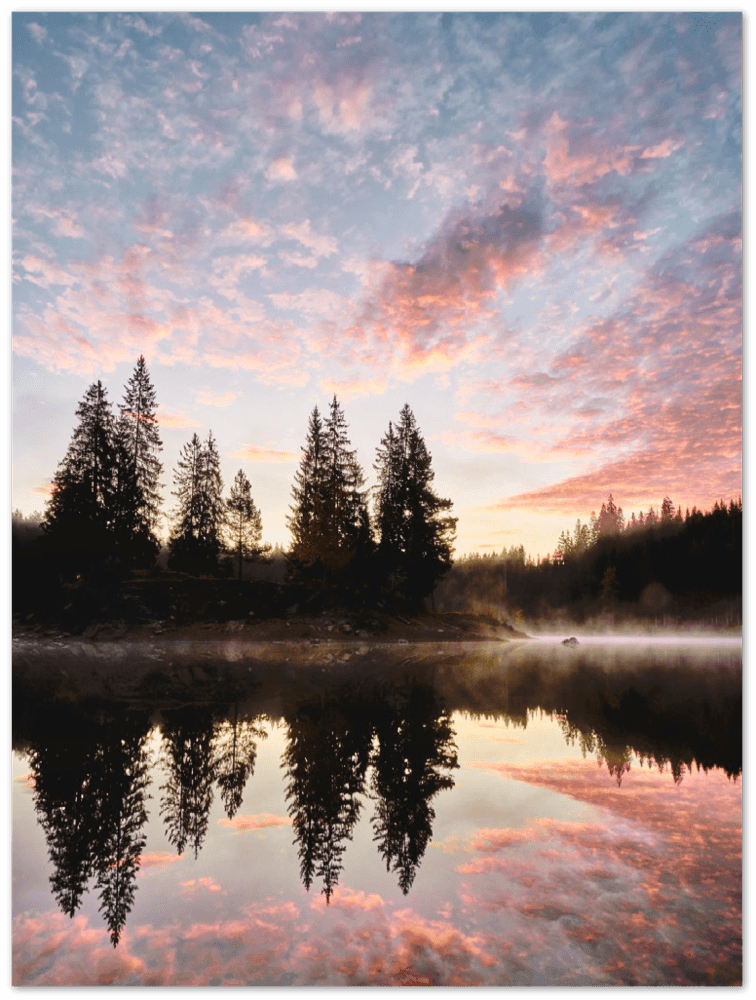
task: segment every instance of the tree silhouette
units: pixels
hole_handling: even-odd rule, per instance
[[[284,758],[288,779],[286,794],[298,848],[302,882],[308,891],[316,876],[322,879],[324,893],[328,902],[337,884],[343,865],[342,857],[361,810],[359,795],[363,792],[372,732],[353,702],[330,699],[323,704],[319,702],[301,706],[288,724],[287,743]]]
[[[307,579],[318,575],[318,565],[324,545],[324,439],[323,424],[316,405],[309,418],[307,435],[299,467],[295,475],[291,513],[287,520],[292,537],[292,543],[289,551],[290,575],[292,579]]]
[[[377,801],[373,820],[374,838],[388,869],[397,873],[401,890],[406,895],[414,880],[417,868],[432,835],[432,824],[435,814],[430,802],[441,790],[453,788],[454,782],[448,771],[458,767],[454,734],[448,713],[439,704],[434,690],[430,685],[408,682],[377,711],[376,726],[378,745],[371,759],[373,771],[372,789]]]
[[[100,910],[104,915],[112,943],[115,948],[134,901],[140,858],[146,839],[143,829],[147,819],[146,805],[146,790],[149,783],[147,755],[145,749],[148,732],[148,720],[141,718],[119,716],[110,720],[102,727],[93,776],[93,784],[98,802],[98,831],[95,864],[97,874],[96,887],[99,892]]]
[[[243,793],[246,783],[253,773],[256,759],[256,741],[266,738],[266,732],[248,720],[239,718],[238,704],[234,703],[232,718],[216,724],[213,737],[213,770],[227,817],[231,820],[241,806]]]
[[[406,603],[418,604],[431,593],[438,579],[450,568],[456,521],[448,512],[452,505],[450,500],[439,498],[432,488],[434,476],[430,455],[409,406],[404,405],[396,428],[391,424],[378,449],[375,466],[378,477],[378,485],[374,505],[374,514],[379,538],[377,552],[379,571],[386,590]]]
[[[210,709],[192,707],[167,713],[162,729],[164,762],[169,780],[159,789],[164,793],[161,803],[160,815],[165,821],[168,840],[181,855],[189,845],[197,858],[207,831],[209,813],[213,798],[213,782],[215,777],[213,747],[213,721]]]
[[[105,388],[99,380],[89,387],[76,412],[78,421],[65,457],[59,465],[53,481],[52,491],[43,523],[43,528],[53,548],[67,557],[73,573],[87,568],[95,561],[114,551],[113,501],[115,461],[114,444],[114,419]]]
[[[622,509],[616,506],[612,494],[610,493],[606,502],[602,504],[601,511],[597,517],[592,518],[594,540],[604,537],[618,534],[623,530],[624,524],[624,518]]]
[[[158,455],[162,448],[156,413],[156,395],[148,373],[144,356],[140,356],[133,372],[124,389],[123,401],[119,408],[118,435],[123,464],[131,471],[133,495],[130,511],[132,520],[129,526],[131,533],[130,545],[135,561],[148,564],[153,561],[159,545],[156,535],[160,512],[159,482],[162,468]]]
[[[335,593],[348,587],[352,591],[367,574],[366,568],[372,549],[370,526],[363,488],[364,480],[355,452],[351,449],[344,414],[335,395],[326,420],[322,422],[316,406],[310,418],[306,443],[294,484],[292,512],[288,522],[293,537],[290,553],[290,579],[317,583],[327,591]]]
[[[225,507],[222,497],[223,486],[220,470],[220,460],[214,438],[211,431],[205,443],[201,443],[196,433],[182,450],[174,475],[174,494],[177,498],[173,529],[169,542],[169,565],[173,568],[195,573],[213,573],[217,571],[219,557],[223,549],[222,535],[225,519]]]
[[[232,486],[230,496],[226,501],[228,531],[231,543],[230,548],[236,557],[238,578],[242,579],[243,560],[258,558],[271,549],[269,545],[265,546],[261,545],[262,525],[260,513],[251,497],[251,485],[243,471],[239,470]]]
[[[96,846],[99,833],[97,799],[92,780],[97,744],[92,732],[85,727],[69,732],[57,728],[53,722],[46,734],[40,729],[39,738],[32,741],[28,756],[31,771],[34,776],[34,806],[46,838],[53,873],[50,879],[53,894],[62,912],[72,918],[80,904],[94,870]]]

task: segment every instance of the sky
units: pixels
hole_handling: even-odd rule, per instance
[[[671,498],[676,506],[705,508],[741,494],[742,394],[742,17],[736,13],[191,14],[149,13],[15,13],[12,20],[13,508],[43,511],[52,479],[72,437],[77,403],[98,378],[116,405],[138,357],[144,354],[159,404],[165,513],[173,509],[173,473],[182,447],[195,433],[217,438],[227,490],[241,467],[262,515],[264,541],[287,545],[292,483],[312,408],[325,412],[336,393],[369,485],[378,441],[408,402],[432,453],[436,490],[455,504],[458,553],[523,545],[533,557],[554,551],[560,531],[598,510],[610,492],[627,515]]]

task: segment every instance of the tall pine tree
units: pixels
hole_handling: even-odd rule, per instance
[[[260,558],[271,546],[263,546],[261,542],[262,532],[261,515],[251,495],[251,485],[243,471],[239,470],[232,485],[230,496],[226,501],[227,521],[227,528],[230,541],[230,548],[236,560],[238,578],[242,579],[243,560]]]
[[[448,514],[452,504],[450,500],[439,498],[432,488],[434,476],[430,455],[409,406],[405,404],[396,427],[390,426],[379,447],[375,465],[378,481],[374,505],[375,521],[379,537],[377,554],[379,574],[385,591],[401,603],[418,606],[423,598],[431,594],[438,579],[450,568],[456,523],[456,519]]]
[[[70,573],[82,572],[107,555],[112,555],[115,549],[114,503],[115,481],[115,429],[112,408],[102,381],[91,384],[76,411],[78,421],[65,457],[59,465],[53,481],[52,492],[43,522],[43,527],[53,548],[66,559]]]
[[[354,563],[367,557],[372,542],[364,490],[364,477],[349,439],[345,417],[335,394],[325,424],[324,473],[324,549],[323,560],[328,574],[334,577],[341,575],[352,584],[356,583]]]
[[[211,431],[204,445],[195,433],[182,450],[174,475],[174,495],[177,499],[173,528],[169,542],[169,564],[172,568],[192,573],[215,573],[218,568],[218,561],[223,549],[222,534],[225,521],[225,512],[222,494],[223,487],[220,469],[220,460],[215,441]]]
[[[289,556],[291,579],[317,583],[331,593],[347,590],[354,594],[367,576],[372,540],[364,490],[364,480],[355,452],[351,449],[345,417],[335,395],[324,423],[316,406],[310,418],[307,439],[294,486],[292,512],[288,523],[293,536]]]
[[[323,546],[322,539],[323,522],[322,511],[324,500],[324,437],[323,426],[319,411],[316,405],[309,418],[307,436],[299,466],[295,476],[291,514],[287,520],[292,537],[292,542],[288,555],[291,578],[306,579],[317,574],[317,566]]]
[[[125,468],[123,475],[125,485],[133,491],[130,516],[126,522],[135,559],[142,562],[152,561],[159,548],[156,532],[159,520],[160,506],[159,481],[163,469],[158,456],[162,448],[156,413],[156,394],[151,382],[144,357],[140,356],[131,377],[124,388],[123,403],[119,406],[120,414],[117,431],[121,461]]]
[[[200,520],[198,536],[203,557],[203,563],[208,572],[215,572],[221,555],[224,550],[223,535],[225,524],[226,509],[223,497],[223,484],[220,467],[220,458],[212,431],[210,431],[201,453],[202,482]]]

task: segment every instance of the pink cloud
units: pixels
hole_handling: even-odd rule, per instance
[[[289,264],[295,266],[310,268],[311,269],[317,266],[319,259],[317,255],[306,256],[297,252],[281,251],[279,254],[280,259]]]
[[[293,181],[298,177],[293,158],[288,156],[280,156],[271,161],[266,174],[269,180]]]
[[[285,225],[282,230],[283,234],[295,240],[319,256],[328,256],[337,252],[338,244],[333,237],[312,232],[310,220],[306,219],[301,222]]]
[[[34,38],[39,44],[43,43],[47,36],[47,30],[35,22],[31,22],[27,26],[30,32]]]
[[[474,218],[458,213],[450,216],[417,263],[381,265],[376,291],[369,295],[348,335],[357,344],[377,351],[379,357],[389,352],[397,367],[407,373],[446,369],[459,361],[471,348],[470,327],[486,318],[489,303],[499,290],[531,273],[536,261],[541,235],[540,216],[526,207],[511,208],[504,205],[493,215]],[[477,342],[480,346],[488,338],[481,334]]]
[[[614,171],[621,175],[627,174],[631,171],[638,150],[638,146],[607,147],[595,140],[580,136],[577,131],[561,118],[558,113],[554,111],[545,130],[547,150],[543,161],[548,181],[553,184],[578,186],[591,183]]]
[[[231,404],[234,400],[238,398],[238,394],[231,391],[228,391],[220,395],[214,393],[209,390],[203,390],[197,396],[197,402],[203,405],[209,406],[226,407]]]
[[[181,889],[192,893],[200,891],[206,891],[212,893],[217,893],[222,891],[222,887],[209,877],[199,877],[201,878],[188,880],[179,883]]]
[[[139,862],[140,869],[158,868],[167,867],[183,859],[183,855],[166,852],[147,852],[140,855]]]
[[[38,495],[48,498],[52,495],[53,489],[53,484],[52,480],[47,480],[41,485],[33,488],[31,492]]]
[[[327,132],[347,132],[359,130],[366,124],[369,118],[373,93],[372,85],[366,79],[359,80],[350,75],[341,79],[315,80],[312,91],[312,99],[318,110],[322,127]]]
[[[76,219],[74,209],[53,207],[33,202],[27,202],[24,207],[26,212],[37,218],[47,218],[53,221],[53,231],[58,235],[79,239],[85,237],[85,232]]]
[[[160,425],[165,427],[182,428],[194,427],[199,426],[199,422],[181,413],[171,412],[161,409],[159,413],[159,417],[158,421]]]
[[[54,285],[70,286],[76,283],[76,278],[54,262],[45,260],[28,253],[19,263],[27,273],[23,276],[27,280],[38,285],[43,288],[48,288]]]
[[[224,228],[218,235],[216,242],[221,245],[225,243],[263,242],[268,238],[269,232],[266,226],[251,218],[239,218]]]
[[[641,158],[666,158],[670,156],[680,148],[682,144],[669,138],[664,140],[660,143],[652,147],[645,149],[641,154]]]
[[[357,398],[380,395],[384,393],[388,386],[388,380],[384,378],[373,378],[369,379],[353,379],[341,381],[328,379],[321,380],[318,384],[321,390],[329,396],[333,394],[337,395],[341,401],[347,402]]]
[[[509,385],[523,395],[524,410],[560,413],[562,429],[550,439],[554,454],[582,456],[588,467],[567,479],[500,501],[501,511],[520,507],[585,515],[611,492],[623,506],[657,504],[666,493],[683,506],[710,507],[716,498],[738,496],[742,488],[740,464],[742,418],[740,272],[741,238],[737,221],[726,217],[659,264],[611,317],[577,324],[569,348],[546,363],[542,352],[537,361],[542,372],[515,375]],[[696,478],[690,479],[691,463],[695,463]]]
[[[265,463],[278,463],[295,461],[300,457],[297,453],[268,449],[264,449],[253,446],[249,446],[244,448],[230,453],[230,457],[236,457],[249,461]]]
[[[218,821],[219,825],[231,828],[234,832],[239,833],[254,831],[271,827],[290,825],[292,821],[289,817],[264,813],[260,814],[237,815],[232,819],[222,818]]]
[[[347,312],[348,298],[327,289],[310,287],[299,293],[272,293],[267,296],[278,309],[296,310],[305,314],[312,314],[337,320]]]

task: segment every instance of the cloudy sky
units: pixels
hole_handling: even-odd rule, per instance
[[[286,544],[289,493],[310,410],[339,395],[362,466],[370,476],[378,440],[408,401],[432,451],[438,491],[454,500],[460,552],[523,544],[532,555],[553,551],[559,532],[598,509],[610,490],[627,514],[661,502],[707,507],[741,492],[741,16],[737,14],[44,14],[13,14],[13,507],[42,510],[51,478],[70,441],[76,405],[91,382],[101,378],[116,404],[139,354],[146,358],[160,405],[166,511],[179,450],[194,432],[217,438],[227,485],[243,467],[261,509],[266,540]]]

